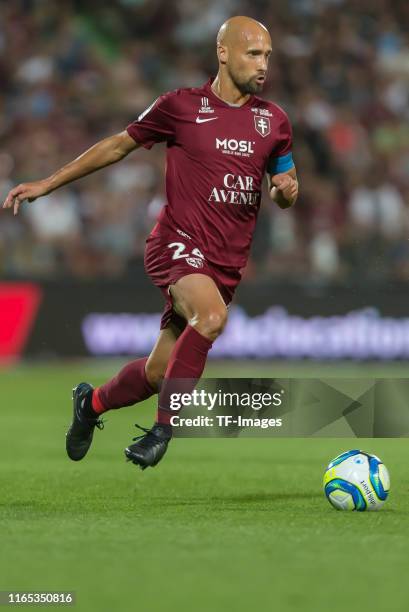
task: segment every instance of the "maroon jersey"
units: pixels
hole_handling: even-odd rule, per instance
[[[246,263],[260,203],[263,177],[266,171],[273,173],[286,171],[293,167],[291,152],[291,128],[285,112],[273,103],[252,95],[243,106],[233,106],[214,95],[210,79],[203,87],[180,89],[161,96],[126,129],[136,142],[149,149],[157,142],[167,141],[166,188],[167,202],[152,233],[165,239],[171,229],[188,236],[209,262],[226,267],[243,268]]]

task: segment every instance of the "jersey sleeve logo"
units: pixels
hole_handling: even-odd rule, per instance
[[[269,135],[271,131],[270,121],[268,117],[266,117],[254,116],[255,130],[263,137],[265,137]]]
[[[150,112],[156,103],[159,98],[156,98],[148,108],[141,113],[138,117],[138,122],[142,121],[145,116]]]

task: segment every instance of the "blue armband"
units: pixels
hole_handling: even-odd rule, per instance
[[[287,154],[282,156],[276,157],[270,157],[268,161],[267,168],[267,172],[272,175],[279,173],[286,172],[294,167],[294,164],[291,151]]]

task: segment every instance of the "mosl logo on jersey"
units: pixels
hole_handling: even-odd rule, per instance
[[[230,139],[225,138],[223,139],[216,138],[216,149],[221,151],[226,154],[244,156],[249,156],[254,153],[253,145],[256,143],[253,141]]]

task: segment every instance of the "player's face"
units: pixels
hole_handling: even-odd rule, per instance
[[[268,35],[263,34],[259,36],[243,42],[236,46],[230,51],[227,66],[231,79],[237,88],[244,94],[255,94],[261,91],[265,82],[269,58],[272,51],[271,46],[271,42]]]

